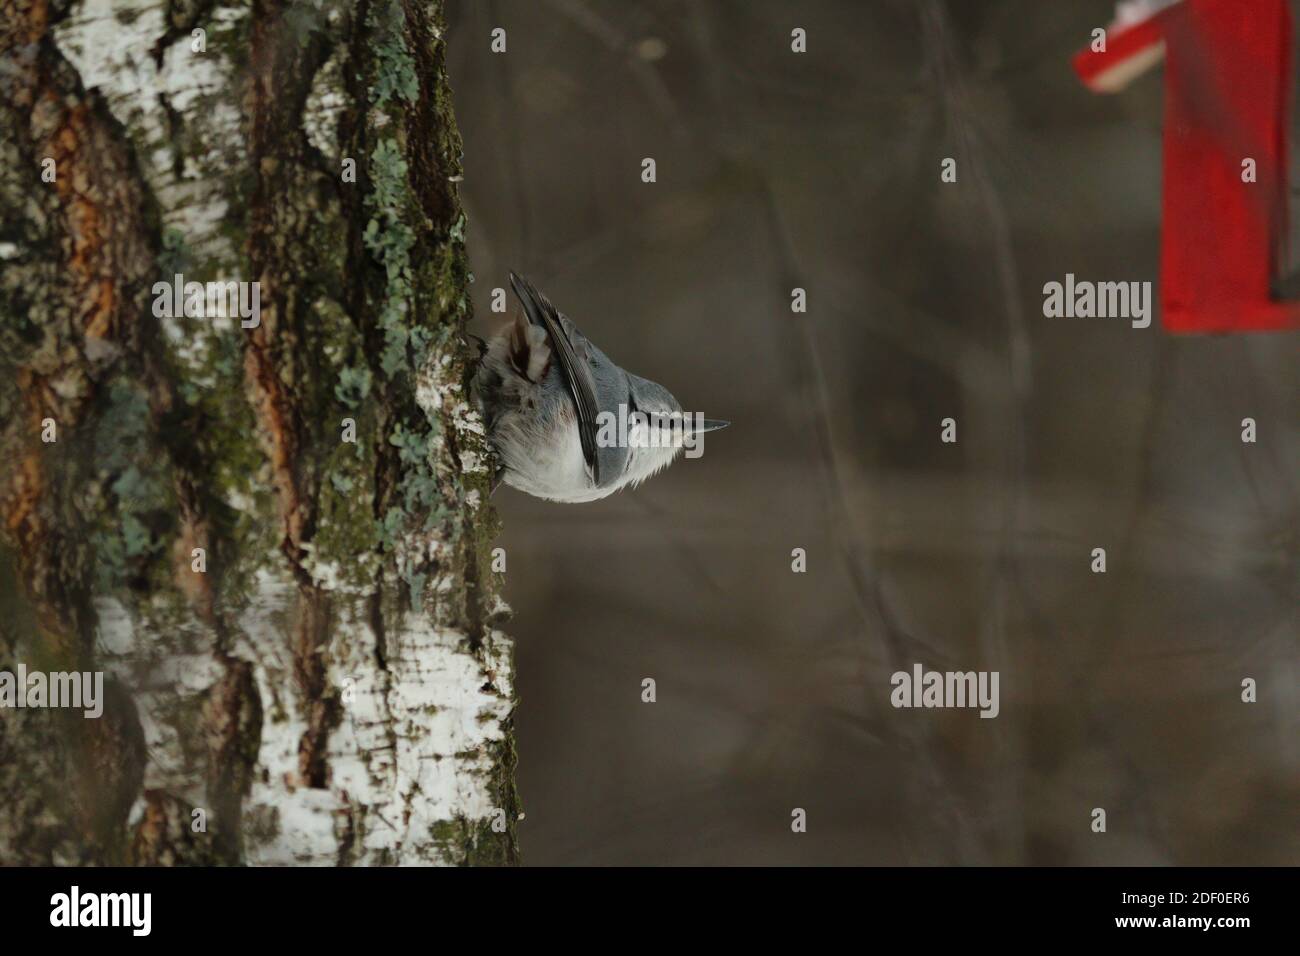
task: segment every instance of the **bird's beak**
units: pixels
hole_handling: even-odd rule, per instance
[[[703,419],[702,427],[693,430],[694,435],[722,429],[728,426],[731,422],[723,420],[717,420]]]

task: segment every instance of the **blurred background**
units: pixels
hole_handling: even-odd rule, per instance
[[[526,274],[617,362],[670,388],[686,409],[735,423],[637,491],[586,505],[552,504],[499,490],[518,663],[521,839],[526,864],[1298,864],[1300,859],[1300,757],[1296,613],[1298,428],[1294,334],[1175,338],[1116,319],[1044,319],[1042,284],[1065,279],[1158,281],[1162,84],[1158,68],[1118,96],[1093,96],[1073,76],[1069,57],[1113,17],[1112,2],[885,0],[798,3],[575,0],[465,0],[450,9],[450,66],[466,159],[465,199],[479,334],[505,322],[489,308],[510,267]],[[929,669],[1000,671],[1001,716],[982,721],[973,710],[893,710],[889,675],[919,662]],[[958,183],[940,184],[942,158],[958,159]],[[791,288],[807,289],[807,314],[791,313]],[[939,442],[944,417],[957,419],[958,443]],[[1242,418],[1257,419],[1259,442],[1242,444]],[[1258,681],[1258,704],[1240,701],[1244,677]],[[1092,808],[1107,810],[1107,833],[1091,833]],[[1107,573],[1090,572],[1094,547],[1107,549]],[[791,53],[793,28],[807,30],[807,54]],[[792,573],[792,548],[807,549],[807,573]],[[507,30],[507,53],[490,52],[493,28]],[[807,810],[807,833],[791,833],[792,809]],[[656,159],[657,183],[641,182],[642,158]],[[641,703],[644,677],[657,681],[657,703]]]

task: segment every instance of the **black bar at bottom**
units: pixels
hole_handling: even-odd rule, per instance
[[[611,948],[620,940],[693,940],[762,937],[774,930],[821,939],[827,931],[850,932],[859,945],[907,935],[926,941],[1130,939],[1140,942],[1199,938],[1229,945],[1261,932],[1272,938],[1294,926],[1295,875],[1293,870],[1232,868],[956,869],[566,869],[474,870],[386,869],[10,869],[0,869],[0,911],[6,943],[37,936],[52,940],[76,932],[80,943],[101,941],[130,945],[144,939],[203,946],[283,940],[336,947],[351,940],[374,945],[381,938],[439,947],[465,932],[488,932],[497,945],[505,934],[521,940],[595,940],[598,933]]]

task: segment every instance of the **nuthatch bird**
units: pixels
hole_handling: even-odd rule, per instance
[[[663,386],[625,371],[597,347],[525,279],[511,272],[510,281],[524,312],[484,345],[473,387],[498,464],[497,480],[536,497],[563,502],[583,502],[602,498],[626,486],[635,486],[671,463],[682,450],[694,451],[702,434],[729,424],[683,413],[681,405]]]

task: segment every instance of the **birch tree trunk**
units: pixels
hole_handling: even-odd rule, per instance
[[[463,328],[470,311],[459,182],[461,153],[444,63],[446,36],[439,0],[0,0],[0,495],[5,535],[0,571],[0,670],[104,671],[106,706],[99,720],[61,709],[0,709],[0,863],[252,863],[377,864],[515,862],[512,645],[497,628],[505,613],[490,566],[491,514],[481,421],[469,406]],[[257,283],[261,318],[172,315],[156,286],[193,282]]]

